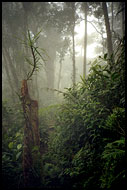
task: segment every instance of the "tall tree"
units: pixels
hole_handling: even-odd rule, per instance
[[[75,27],[77,23],[78,19],[79,18],[76,10],[77,10],[77,8],[78,4],[74,2],[65,2],[63,5],[63,13],[61,22],[62,20],[65,23],[63,27],[64,35],[70,37],[70,38],[72,42],[72,46],[70,56],[71,54],[72,60],[72,81],[73,85],[75,85],[76,79],[76,67],[75,50]]]
[[[102,2],[102,6],[103,10],[105,23],[106,27],[107,39],[107,47],[109,56],[111,56],[112,52],[113,53],[112,38],[112,34],[111,33],[109,20],[107,7],[106,2]]]
[[[3,56],[4,62],[3,66],[5,70],[7,76],[7,80],[9,85],[12,96],[13,103],[15,103],[14,89],[11,78],[8,65],[8,62],[4,53],[2,54]]]
[[[53,2],[46,2],[40,7],[41,6],[36,3],[33,5],[35,6],[37,11],[37,15],[36,19],[38,20],[38,28],[43,28],[41,37],[39,42],[39,46],[40,46],[44,49],[45,49],[49,57],[47,58],[45,66],[46,76],[46,82],[45,86],[51,89],[54,89],[55,81],[55,65],[56,55],[60,48],[60,41],[62,45],[63,40],[64,41],[62,37],[63,36],[65,32],[64,31],[65,28],[62,21],[63,15],[63,11],[60,5]],[[54,98],[54,91],[48,91],[47,97],[50,103]]]
[[[86,79],[86,71],[87,57],[87,2],[84,2],[84,7],[85,21],[85,28],[84,41],[84,57],[83,70],[83,74],[85,77]]]
[[[72,75],[73,79],[72,77],[73,85],[75,85],[76,79],[76,72],[75,59],[75,3],[76,2],[72,3],[72,16],[73,20],[72,23],[73,21],[72,32],[72,37],[73,51],[72,59],[73,61],[73,77]]]
[[[121,36],[122,38],[125,34],[125,2],[119,2],[118,9],[116,15],[117,16],[121,15],[120,16],[120,20],[121,24],[120,23],[121,29]]]
[[[113,8],[113,3],[112,1],[111,6],[112,18],[112,33],[113,31],[113,25],[114,15],[113,10],[114,6]]]
[[[58,52],[59,54],[59,61],[60,65],[59,70],[58,79],[57,88],[59,89],[60,88],[60,84],[62,76],[62,66],[65,55],[67,53],[68,47],[68,40],[66,36],[65,39],[63,42],[64,43],[60,43],[60,47]]]
[[[25,121],[24,132],[24,140],[23,159],[23,166],[24,182],[24,186],[25,188],[29,188],[34,186],[36,185],[36,181],[35,177],[33,173],[34,167],[34,163],[38,162],[37,161],[35,156],[38,152],[40,147],[40,139],[38,125],[38,103],[36,100],[32,100],[30,97],[27,84],[27,80],[23,80],[22,83],[21,93],[22,97],[22,104]],[[36,152],[33,154],[32,150],[36,147],[38,148]]]

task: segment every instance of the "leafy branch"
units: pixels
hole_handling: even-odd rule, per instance
[[[79,102],[75,96],[69,92],[64,92],[56,89],[48,88],[42,88],[48,90],[55,92],[57,92],[63,94],[63,96],[69,97],[72,101],[78,104],[79,104]]]
[[[40,59],[45,63],[47,61],[44,57],[44,56],[49,57],[45,50],[42,48],[37,47],[36,44],[36,43],[40,36],[38,35],[42,32],[40,31],[33,37],[32,37],[30,32],[28,29],[27,38],[26,36],[26,41],[24,40],[19,39],[21,43],[22,44],[26,47],[30,49],[32,57],[32,60],[31,60],[27,57],[25,57],[26,62],[30,65],[32,66],[32,70],[28,72],[26,80],[31,80],[31,78],[36,70],[37,72],[40,64],[41,66],[43,65],[39,63]],[[43,56],[41,55],[40,50],[43,52]]]

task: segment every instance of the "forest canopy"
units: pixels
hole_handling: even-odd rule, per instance
[[[2,183],[3,189],[37,188],[44,189],[66,189],[103,190],[107,189],[112,190],[125,186],[125,2],[2,2]]]

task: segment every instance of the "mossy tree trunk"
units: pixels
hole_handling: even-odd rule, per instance
[[[87,2],[84,2],[84,7],[85,21],[85,28],[84,41],[84,57],[83,70],[83,74],[85,77],[86,79],[86,72],[87,58],[87,8],[88,10],[87,6]]]
[[[29,95],[28,89],[27,82],[28,81],[24,80],[22,82],[21,94],[22,98],[22,103],[25,120],[24,133],[24,140],[23,159],[23,164],[24,186],[27,187],[34,187],[36,183],[36,181],[34,173],[34,165],[36,156],[34,154],[38,154],[37,153],[36,151],[39,151],[40,143],[39,131],[38,126],[38,103],[36,100],[32,100]],[[36,150],[33,154],[33,150],[35,149]]]
[[[110,28],[110,24],[109,19],[107,6],[106,2],[102,2],[102,8],[103,10],[105,23],[107,36],[107,47],[109,56],[111,56],[113,53],[112,38],[112,34]]]
[[[76,25],[75,21],[76,23],[75,17],[76,11],[75,2],[73,2],[72,5],[72,17],[73,21],[72,19],[73,24],[72,31],[72,42],[73,46],[72,51],[73,53],[72,54],[73,68],[73,73],[72,77],[73,87],[75,85],[76,81],[76,67],[75,52],[75,23]]]

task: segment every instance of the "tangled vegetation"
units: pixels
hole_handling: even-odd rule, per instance
[[[38,188],[61,188],[65,189],[69,188],[74,189],[94,190],[105,189],[111,190],[122,187],[125,183],[125,56],[124,41],[120,41],[119,48],[114,57],[108,58],[107,53],[103,57],[99,57],[93,64],[91,68],[90,73],[87,79],[81,78],[81,82],[77,84],[72,88],[68,88],[64,94],[64,104],[52,106],[45,108],[40,108],[40,117],[41,156],[39,158],[39,166],[36,175],[40,175]],[[2,159],[3,181],[3,185],[5,189],[10,189],[14,187],[18,188],[23,187],[22,169],[23,125],[23,120],[22,111],[16,107],[17,108],[10,108],[6,102],[3,102],[2,108],[3,114],[3,128],[2,132],[3,138],[2,148],[3,150]]]

